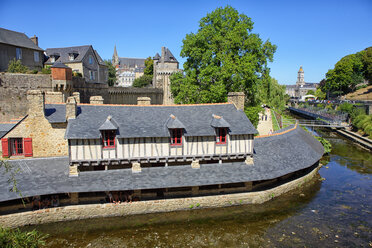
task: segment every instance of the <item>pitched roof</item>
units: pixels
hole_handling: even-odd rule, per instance
[[[100,138],[100,133],[99,128],[106,120],[109,115],[116,121],[120,133],[118,138],[141,137],[169,137],[169,131],[167,125],[170,115],[174,115],[184,127],[184,136],[215,136],[215,129],[211,126],[212,114],[223,116],[226,121],[230,124],[229,131],[230,134],[253,134],[257,132],[243,111],[239,110],[231,103],[225,103],[223,104],[180,105],[160,105],[156,106],[152,105],[148,106],[128,105],[90,105],[80,104],[78,108],[79,113],[75,119],[69,119],[65,137],[68,139],[77,139]],[[46,118],[54,119],[53,115],[61,115],[56,111]],[[172,123],[175,125],[180,123]]]
[[[144,67],[145,67],[145,59],[143,58],[133,58],[119,57],[119,61],[120,67],[124,67],[125,66],[129,68]]]
[[[118,127],[117,123],[113,120],[111,116],[108,116],[106,120],[99,128],[99,130],[117,130],[118,128]]]
[[[105,66],[107,65],[105,64],[104,61],[100,56],[96,50],[94,50],[94,52],[97,58],[98,62],[98,64]]]
[[[40,51],[44,50],[39,47],[29,38],[23,33],[18,32],[1,28],[0,29],[0,43],[3,43],[15,46],[27,48]]]
[[[64,64],[60,62],[58,62],[54,63],[51,67],[52,68],[70,68]]]
[[[142,168],[142,173],[132,173],[131,169],[81,172],[79,177],[68,177],[68,170],[69,162],[67,157],[58,158],[26,159],[9,161],[17,168],[27,165],[32,171],[21,170],[17,175],[17,181],[24,197],[39,195],[73,192],[93,192],[123,190],[146,189],[177,187],[185,187],[265,180],[276,178],[311,166],[322,157],[324,149],[318,141],[298,126],[295,130],[282,135],[254,139],[254,166],[248,166],[243,162],[207,164],[202,164],[200,169],[192,169],[190,164],[175,166]],[[6,177],[0,177],[0,201],[4,201],[19,198],[19,194],[9,191],[9,184]]]
[[[81,62],[85,56],[91,46],[92,45],[87,45],[83,46],[66,47],[62,48],[47,48],[45,51],[46,55],[50,57],[50,56],[55,54],[59,54],[60,57],[55,61],[56,62],[66,63]],[[72,62],[69,58],[69,53],[77,53],[78,55]],[[50,61],[52,60],[49,57],[48,60],[44,63],[48,64],[52,64],[55,63]]]
[[[0,140],[3,137],[15,127],[21,122],[24,120],[27,115],[18,119],[13,119],[9,122],[0,122]]]
[[[168,48],[165,49],[164,62],[178,62],[174,55],[171,52]]]
[[[175,116],[171,114],[170,117],[169,117],[166,125],[168,129],[184,129],[185,127],[182,122],[179,121]]]
[[[159,60],[160,58],[160,57],[159,53],[155,53],[157,54],[152,58],[155,60]]]
[[[51,123],[61,123],[66,122],[66,105],[64,104],[45,104],[45,111],[44,111],[46,119]],[[79,108],[78,111],[79,113]]]
[[[213,117],[211,122],[211,126],[216,127],[230,127],[230,124],[225,120],[224,119],[222,116],[218,116],[213,114],[212,117]]]

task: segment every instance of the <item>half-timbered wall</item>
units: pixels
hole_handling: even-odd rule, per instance
[[[72,161],[107,160],[115,159],[122,160],[131,160],[152,158],[156,160],[173,157],[196,157],[200,158],[213,156],[243,154],[253,154],[253,135],[227,135],[227,140],[226,144],[216,144],[215,136],[207,136],[183,137],[183,141],[182,146],[171,146],[170,144],[169,137],[147,138],[126,138],[116,139],[116,148],[102,149],[101,139],[70,140],[70,157]]]

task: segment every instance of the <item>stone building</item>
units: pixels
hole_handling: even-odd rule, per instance
[[[141,77],[144,73],[145,63],[144,64],[145,60],[144,58],[137,58],[119,57],[115,45],[112,59],[112,63],[116,69],[117,78],[117,82],[114,86],[121,87],[131,87],[133,83],[134,79]]]
[[[0,27],[0,71],[5,71],[8,69],[8,65],[11,60],[16,59],[21,61],[23,65],[27,66],[30,69],[36,69],[40,70],[43,66],[43,50],[38,45],[38,37],[34,36],[35,37],[28,38],[25,34],[1,28]]]
[[[292,98],[301,98],[306,95],[309,90],[311,90],[315,92],[318,86],[318,84],[316,83],[309,83],[304,81],[304,71],[301,65],[299,70],[297,78],[296,85],[286,85],[286,94],[287,94]]]
[[[153,86],[163,90],[163,104],[174,104],[170,89],[170,77],[173,73],[181,71],[179,68],[179,63],[172,53],[171,53],[169,49],[165,47],[162,47],[161,52],[161,57],[158,53],[153,57],[154,63],[153,82]]]
[[[95,51],[91,45],[84,46],[80,46],[59,48],[47,48],[45,52],[47,56],[47,59],[45,63],[46,66],[51,66],[55,63],[58,62],[62,63],[71,68],[75,72],[81,73],[86,82],[91,83],[107,83],[108,77],[108,69],[104,62],[96,50]]]

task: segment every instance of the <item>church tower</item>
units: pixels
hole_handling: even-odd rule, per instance
[[[157,53],[153,59],[154,63],[153,80],[153,87],[158,88],[163,90],[163,104],[165,105],[174,103],[173,100],[170,89],[170,76],[174,73],[180,71],[179,67],[179,63],[167,47],[162,47],[161,52],[161,56]]]
[[[114,66],[115,68],[119,63],[119,57],[116,49],[116,45],[115,44],[114,51],[112,58],[112,63]]]
[[[298,86],[305,85],[304,76],[304,72],[302,66],[300,66],[300,68],[298,72],[298,75],[296,85]]]

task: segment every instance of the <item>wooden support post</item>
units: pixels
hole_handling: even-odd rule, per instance
[[[79,202],[79,193],[75,192],[73,193],[69,193],[70,197],[70,204],[78,204]]]
[[[198,195],[199,193],[199,186],[196,186],[192,187],[192,195]]]

